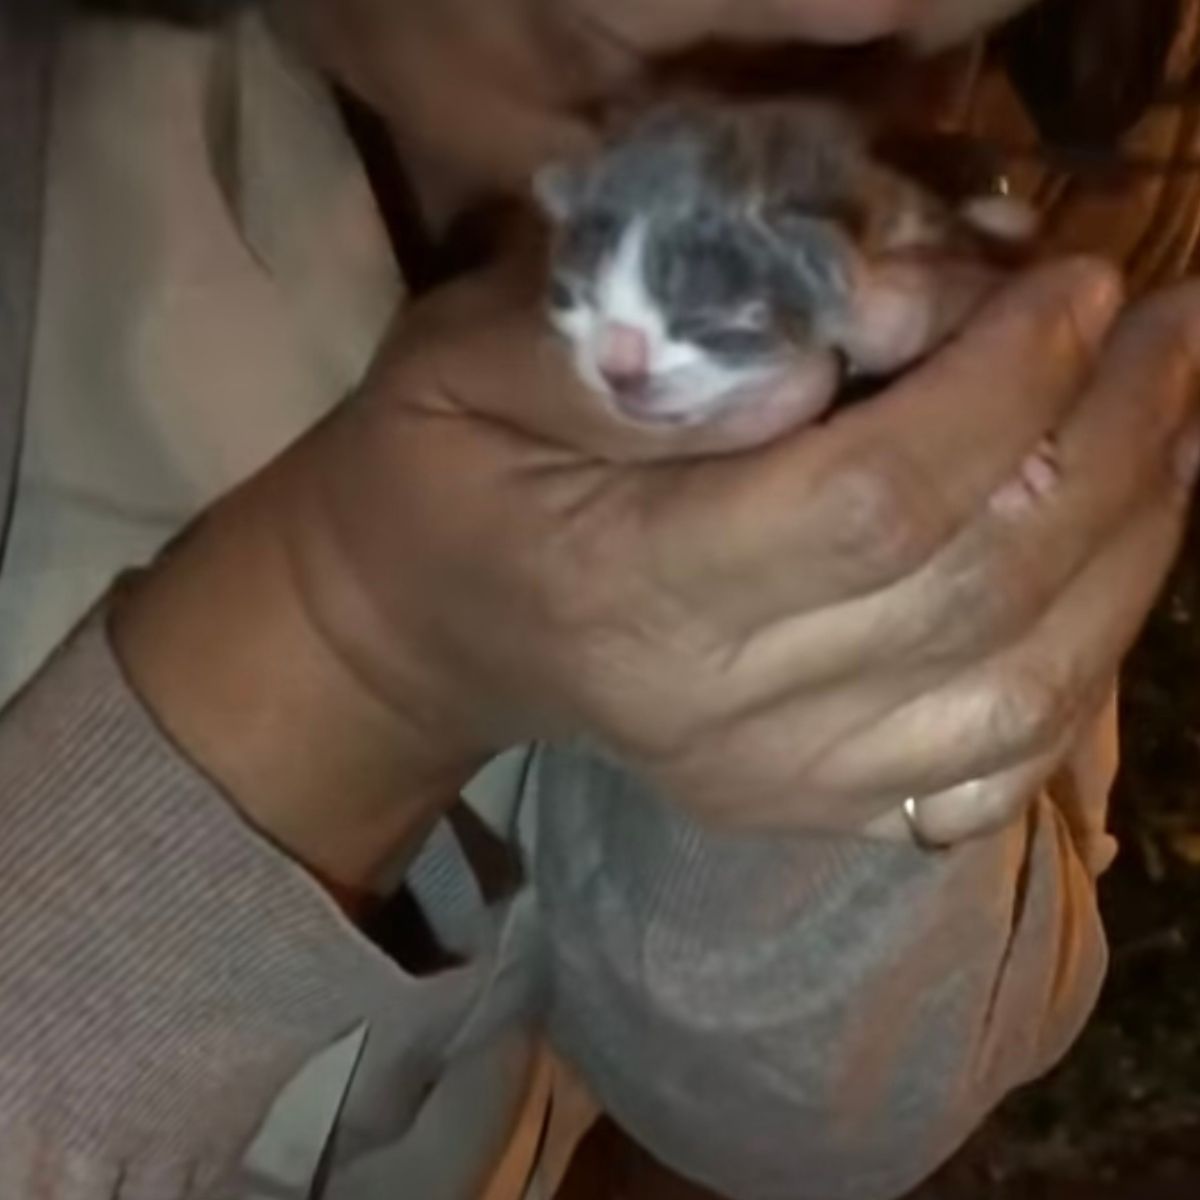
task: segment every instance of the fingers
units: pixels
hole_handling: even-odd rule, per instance
[[[1076,400],[1120,303],[1119,281],[1104,265],[1080,261],[1035,271],[991,302],[955,343],[879,397],[753,456],[680,472],[678,505],[660,558],[677,591],[697,590],[749,632],[782,615],[801,613],[885,588],[922,568],[1017,469],[1023,457]]]
[[[863,832],[869,838],[942,849],[991,835],[1023,819],[1031,805],[1044,793],[1049,795],[1082,855],[1097,875],[1111,862],[1111,840],[1105,832],[1103,811],[1092,810],[1097,798],[1107,797],[1115,775],[1115,762],[1106,762],[1108,749],[1115,757],[1116,691],[1110,683],[1083,718],[1065,730],[1051,750],[989,778],[965,783],[930,797],[912,801],[911,818],[902,806],[868,823]]]
[[[1087,398],[1066,422],[1055,439],[1061,482],[1055,489],[1052,502],[1037,509],[1045,534],[1036,550],[1037,556],[1079,561],[1148,489],[1158,490],[1174,468],[1177,444],[1196,412],[1200,354],[1200,285],[1192,283],[1162,294],[1138,306],[1121,322],[1099,365],[1096,380]]]
[[[894,810],[868,823],[864,835],[873,839],[936,847],[948,847],[991,835],[1020,820],[1058,768],[1061,758],[1069,749],[1070,742],[1065,736],[1055,751],[983,780],[972,781],[916,802],[913,818],[918,828],[914,831],[902,808]]]
[[[894,374],[945,342],[952,334],[958,331],[1000,282],[998,273],[982,264],[963,261],[923,261],[913,258],[892,257],[866,267],[862,284],[855,293],[853,308],[840,346],[851,363],[865,373],[881,375]]]
[[[1050,493],[1039,495],[1020,485],[997,496],[991,511],[931,567],[927,581],[926,619],[918,636],[925,657],[953,655],[997,644],[1028,627],[1146,497],[1160,491],[1179,468],[1180,441],[1194,418],[1200,363],[1200,287],[1192,283],[1137,307],[1121,324],[1097,369],[1096,382],[1055,439],[1053,477],[1044,484]]]
[[[796,615],[746,639],[729,666],[728,694],[750,699],[754,682],[763,714],[744,748],[726,748],[727,756],[739,755],[749,774],[757,762],[787,763],[779,778],[804,779],[806,814],[815,827],[844,827],[848,814],[869,821],[913,796],[943,796],[932,812],[949,836],[968,833],[976,819],[960,804],[974,787],[984,829],[1012,812],[1035,765],[1055,762],[1064,735],[1105,688],[1145,618],[1176,550],[1186,499],[1200,462],[1200,429],[1193,414],[1195,385],[1191,331],[1200,302],[1200,289],[1191,284],[1140,307],[1123,320],[1085,397],[1069,414],[1058,442],[1062,477],[1048,493],[1031,495],[1025,505],[985,504],[978,520],[915,576],[892,588],[825,611]],[[785,826],[797,799],[777,792],[761,810]]]
[[[1140,630],[1174,558],[1183,526],[1182,490],[1173,484],[1165,488],[1129,522],[1111,544],[1081,575],[1027,638],[992,659],[982,661],[940,689],[924,694],[840,744],[808,773],[816,790],[849,796],[927,796],[1008,771],[1015,765],[1053,754],[1065,732],[1095,705]]]
[[[978,518],[919,572],[894,587],[862,601],[855,609],[812,619],[805,629],[782,627],[757,639],[753,652],[779,662],[791,661],[787,646],[801,633],[821,648],[826,663],[852,663],[859,673],[878,663],[915,666],[968,661],[988,655],[1026,632],[1130,515],[1178,474],[1197,400],[1196,378],[1200,356],[1200,287],[1191,283],[1139,306],[1124,319],[1098,366],[1095,383],[1067,420],[1055,443],[1054,479],[1043,483],[1043,495],[1020,484],[1005,487]]]
[[[957,524],[971,516],[1076,401],[1122,304],[1121,282],[1114,269],[1098,262],[1080,260],[1037,269],[1002,293],[959,338],[925,367],[907,376],[874,404],[852,410],[830,430],[834,453],[851,458],[865,444],[887,445],[905,476],[933,481],[945,516]]]

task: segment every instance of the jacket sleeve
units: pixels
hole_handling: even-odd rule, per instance
[[[309,876],[246,825],[215,787],[179,756],[132,694],[109,647],[103,621],[89,619],[0,718],[0,1195],[18,1200],[166,1200],[211,1194],[241,1153],[280,1087],[310,1055],[365,1022],[404,1014],[407,978],[357,933]]]
[[[536,880],[549,952],[552,1038],[613,1116],[668,1166],[738,1200],[894,1200],[939,1166],[1010,1089],[1048,1069],[1069,1047],[1095,1003],[1107,959],[1092,874],[1057,806],[1043,799],[1021,827],[942,854],[845,837],[721,836],[696,826],[620,770],[587,755],[543,750],[534,776],[538,805]]]

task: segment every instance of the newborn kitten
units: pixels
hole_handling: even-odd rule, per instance
[[[551,165],[538,176],[536,190],[542,207],[557,228],[549,294],[550,320],[569,344],[581,377],[628,418],[648,422],[689,424],[711,419],[806,352],[834,350],[854,373],[880,368],[858,356],[854,300],[871,262],[887,256],[972,247],[973,230],[1000,239],[1021,239],[1031,232],[1027,210],[1003,197],[976,197],[960,211],[873,156],[865,134],[849,113],[832,105],[806,101],[742,105],[674,104],[652,110],[616,136],[589,162]]]

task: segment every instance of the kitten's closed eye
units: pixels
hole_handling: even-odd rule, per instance
[[[628,223],[615,214],[602,210],[581,212],[564,228],[559,251],[564,261],[569,262],[576,273],[595,273],[605,259],[613,253]]]
[[[771,311],[765,303],[753,303],[728,313],[708,313],[700,315],[676,317],[670,324],[671,335],[679,340],[689,342],[716,356],[733,359],[757,357],[769,352],[775,340],[771,325]]]
[[[757,358],[769,352],[773,345],[772,335],[765,327],[751,328],[735,325],[692,325],[686,322],[676,322],[671,327],[672,336],[681,341],[688,342],[719,358],[736,359]]]
[[[572,283],[561,277],[556,277],[551,280],[548,297],[551,308],[560,312],[566,311],[576,307],[580,304],[582,299],[578,285]]]

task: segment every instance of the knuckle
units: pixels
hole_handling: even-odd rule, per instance
[[[832,531],[835,554],[865,586],[879,586],[907,576],[924,565],[949,534],[949,522],[944,502],[934,483],[926,478],[899,449],[876,446],[862,447],[838,464],[821,486],[818,497],[826,527]]]
[[[1073,712],[1071,689],[1047,664],[1024,662],[1010,668],[994,690],[991,713],[996,741],[1018,757],[1032,757],[1057,744],[1071,720]]]
[[[1028,553],[1017,559],[1014,552],[999,551],[981,535],[962,544],[939,573],[936,602],[922,605],[917,612],[917,644],[924,659],[938,661],[979,655],[1013,642],[1040,618],[1053,599],[1053,584],[1048,567]]]
[[[1045,612],[1054,598],[1054,576],[1051,558],[1038,556],[1036,548],[1025,545],[1009,534],[1001,548],[990,553],[985,552],[974,573],[970,602],[977,610],[980,639],[986,647],[1010,642],[1030,628]]]

